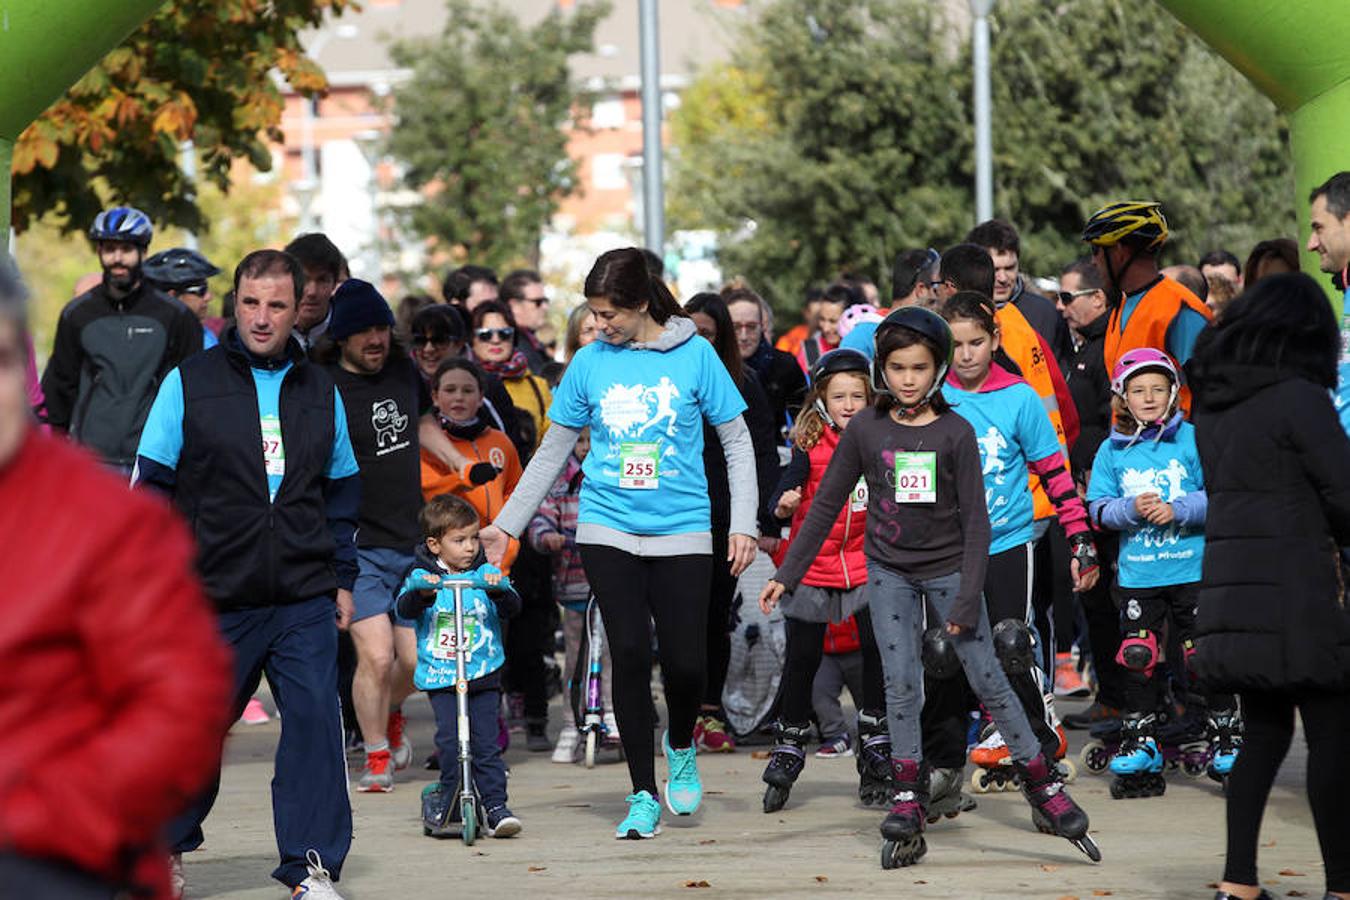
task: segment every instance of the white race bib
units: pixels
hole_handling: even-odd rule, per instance
[[[285,476],[285,453],[280,421],[277,416],[270,415],[261,417],[261,426],[264,464],[266,474],[270,476]]]
[[[865,478],[860,477],[849,499],[849,508],[851,512],[856,512],[865,511],[867,507],[868,491],[867,484]]]
[[[654,443],[623,442],[620,446],[620,466],[619,487],[623,489],[654,490],[659,487],[659,474],[660,444]]]
[[[433,631],[431,655],[436,660],[453,660],[457,649],[456,640],[455,617],[453,610],[436,612]],[[463,616],[463,622],[466,644],[465,648],[466,656],[475,644],[479,625],[477,619],[466,611]]]
[[[918,451],[916,452],[896,452],[894,461],[895,479],[895,499],[896,503],[915,504],[936,502],[936,451]]]

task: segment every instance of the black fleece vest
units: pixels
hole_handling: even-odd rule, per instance
[[[327,522],[323,483],[335,436],[334,385],[328,373],[307,361],[294,341],[289,348],[292,365],[281,385],[279,411],[287,468],[275,498],[270,500],[262,453],[262,436],[257,395],[249,360],[230,331],[219,345],[189,358],[180,367],[184,396],[183,446],[177,470],[175,501],[188,519],[198,542],[198,567],[208,595],[221,611],[282,605],[336,593],[333,563],[335,544]]]

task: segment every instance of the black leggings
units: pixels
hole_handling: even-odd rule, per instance
[[[1258,885],[1256,863],[1259,831],[1264,809],[1277,772],[1289,748],[1294,731],[1294,713],[1296,706],[1302,718],[1307,749],[1306,787],[1326,873],[1327,892],[1350,892],[1350,829],[1344,828],[1344,812],[1350,805],[1350,770],[1344,765],[1344,746],[1350,735],[1350,692],[1289,695],[1260,692],[1240,693],[1244,730],[1242,747],[1227,783],[1227,853],[1224,880],[1244,885]]]
[[[706,642],[707,679],[702,706],[722,710],[722,699],[730,657],[731,609],[739,579],[732,575],[727,559],[729,539],[729,532],[714,529],[713,552],[710,570],[710,586]]]
[[[827,623],[807,622],[785,616],[786,644],[785,660],[780,691],[780,715],[783,722],[794,725],[805,725],[812,717],[812,686],[823,655],[823,645]],[[879,715],[885,715],[884,675],[868,609],[862,608],[855,613],[863,658],[863,693],[862,704],[866,711]]]
[[[645,790],[657,797],[654,761],[655,748],[650,687],[652,663],[651,624],[654,620],[666,697],[669,742],[674,749],[691,747],[693,729],[705,687],[706,626],[712,557],[708,555],[641,557],[607,546],[586,544],[579,546],[585,571],[601,612],[613,664],[613,704],[634,792]]]

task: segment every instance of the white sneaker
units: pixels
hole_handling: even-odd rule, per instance
[[[604,712],[603,719],[607,732],[606,741],[615,744],[620,743],[620,734],[614,714],[611,712]]]
[[[552,762],[562,764],[569,764],[576,761],[579,744],[579,732],[575,726],[570,724],[563,727],[553,750]]]
[[[292,895],[292,900],[339,900],[343,900],[342,896],[336,891],[329,872],[323,866],[318,852],[310,848],[306,854],[309,876],[296,887]]]

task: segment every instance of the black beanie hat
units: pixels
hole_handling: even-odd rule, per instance
[[[335,340],[344,340],[372,326],[395,326],[395,320],[389,305],[372,284],[358,279],[349,279],[338,287],[331,300],[332,308],[329,331]]]

